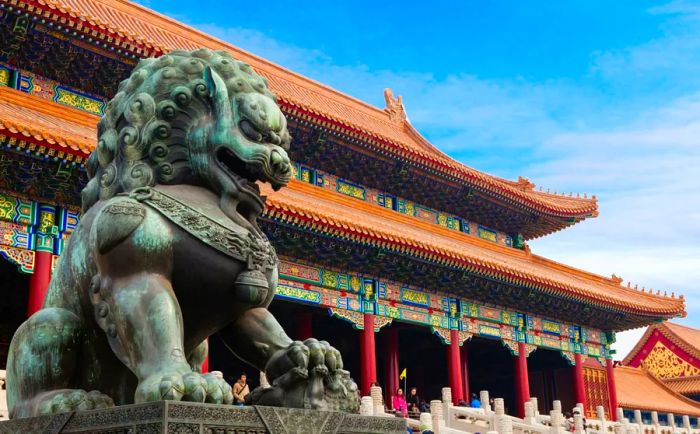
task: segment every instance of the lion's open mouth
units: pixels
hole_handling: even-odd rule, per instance
[[[216,152],[216,158],[220,166],[224,168],[240,189],[247,189],[259,194],[259,188],[255,181],[259,179],[259,176],[252,170],[250,165],[242,160],[230,150],[224,147],[220,147]]]

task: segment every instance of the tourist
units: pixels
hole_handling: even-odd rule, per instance
[[[233,387],[234,404],[241,406],[245,404],[245,398],[250,394],[249,387],[247,384],[247,377],[245,373],[241,373],[241,374],[236,382]]]
[[[571,412],[565,412],[564,415],[565,420],[564,422],[564,426],[566,430],[570,432],[574,432],[575,430],[575,424],[573,416]]]
[[[420,405],[421,401],[417,393],[417,387],[412,387],[408,396],[406,399],[408,408],[410,413],[417,415],[419,415],[420,411]]]
[[[421,400],[419,407],[421,413],[429,413],[430,411],[430,407],[428,403],[424,400]]]
[[[580,408],[576,407],[573,411],[572,423],[573,427],[572,428],[572,432],[574,432],[576,428],[575,427],[575,420],[576,416],[580,416],[582,421],[582,424],[584,432],[586,431],[586,426],[587,422],[584,414],[581,413]]]
[[[407,417],[407,405],[406,400],[403,393],[403,389],[399,388],[396,394],[392,399],[392,407],[396,415],[402,417]]]
[[[471,397],[470,407],[475,408],[481,408],[481,403],[476,394],[472,392]]]

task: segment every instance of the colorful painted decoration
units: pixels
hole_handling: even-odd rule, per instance
[[[333,190],[341,194],[407,215],[457,231],[475,235],[480,238],[513,248],[513,239],[510,235],[469,222],[457,216],[438,211],[433,209],[392,195],[388,193],[365,187],[314,168],[295,163],[293,167],[293,176],[298,180],[315,185],[322,188]]]

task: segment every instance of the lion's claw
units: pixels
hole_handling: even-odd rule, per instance
[[[108,396],[94,390],[89,392],[82,390],[67,390],[46,397],[48,398],[39,405],[39,414],[52,414],[75,411],[79,411],[106,408],[115,406],[113,400]]]
[[[325,377],[329,375],[329,371],[328,367],[324,365],[319,365],[321,366],[316,366],[312,368],[312,372],[314,375],[319,376]]]
[[[203,374],[192,372],[188,372],[183,374],[173,373],[156,374],[148,378],[139,384],[136,392],[135,403],[163,400],[198,402],[205,402],[219,404],[233,404],[233,397],[231,386],[219,376],[213,373]]]

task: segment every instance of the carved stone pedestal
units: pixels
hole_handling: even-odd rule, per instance
[[[108,434],[325,434],[406,434],[406,424],[404,419],[362,416],[344,413],[256,406],[252,407],[240,407],[167,401],[124,406],[103,410],[96,410],[0,422],[0,434],[51,434],[56,433],[71,434],[75,433]]]

